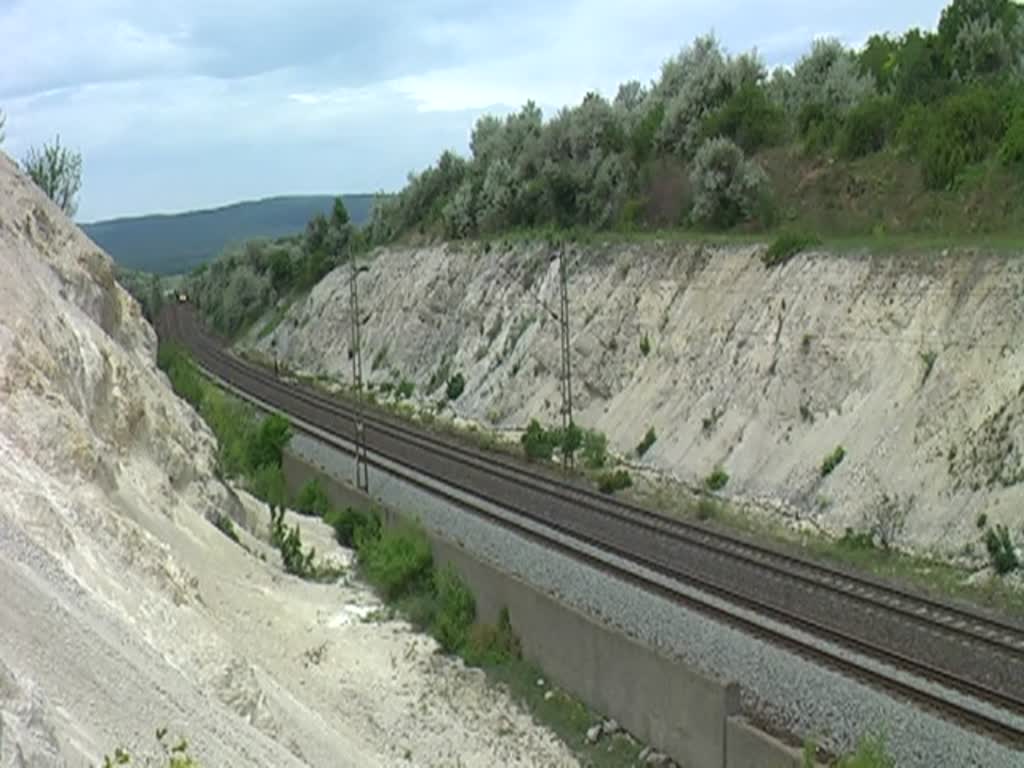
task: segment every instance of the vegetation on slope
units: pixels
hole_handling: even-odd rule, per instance
[[[224,335],[233,336],[249,325],[269,309],[296,293],[310,289],[350,253],[363,247],[363,235],[352,222],[343,200],[336,197],[329,215],[318,214],[309,221],[303,235],[275,240],[251,240],[243,246],[228,249],[210,264],[199,267],[185,280],[184,288],[210,325]]]
[[[533,101],[504,119],[483,116],[474,127],[468,159],[447,150],[430,168],[411,176],[404,190],[374,208],[369,230],[373,244],[414,236],[458,238],[482,236],[520,228],[649,228],[683,225],[708,230],[766,230],[791,221],[823,234],[896,232],[952,234],[1020,229],[1024,216],[1019,193],[1024,187],[1024,25],[1020,8],[1009,0],[956,0],[944,10],[937,31],[910,30],[901,36],[875,35],[857,52],[833,40],[818,40],[793,68],[769,73],[755,52],[731,56],[713,36],[702,37],[664,64],[659,78],[647,87],[636,81],[623,84],[612,101],[594,92],[546,121]]]
[[[318,215],[329,215],[336,198],[329,196],[294,196],[239,203],[214,209],[170,215],[157,215],[109,220],[83,225],[83,230],[120,265],[128,268],[166,275],[184,273],[210,261],[222,250],[255,238],[278,238],[301,233],[309,220]],[[346,195],[342,198],[355,224],[361,225],[368,221],[373,201],[373,195]]]

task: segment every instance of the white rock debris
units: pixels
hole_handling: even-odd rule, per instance
[[[332,585],[309,584],[284,574],[274,553],[243,531],[239,547],[208,522],[222,512],[254,531],[268,523],[266,508],[214,479],[214,439],[193,409],[175,397],[155,364],[156,339],[136,304],[115,282],[111,261],[49,202],[5,155],[0,154],[0,768],[96,765],[118,745],[131,749],[151,745],[157,728],[187,739],[204,768],[390,766],[576,766],[567,749],[473,671],[436,653],[436,643],[396,621],[366,621],[379,607],[373,595],[349,578]],[[322,524],[303,520],[303,535],[323,553],[336,548]]]

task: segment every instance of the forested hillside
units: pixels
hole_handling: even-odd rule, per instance
[[[701,37],[665,63],[658,79],[646,85],[636,81],[622,84],[612,100],[592,92],[577,106],[564,108],[548,121],[532,101],[507,118],[482,117],[473,130],[469,158],[446,151],[433,166],[412,177],[401,193],[375,209],[371,227],[372,242],[385,243],[408,235],[453,238],[474,237],[516,228],[573,227],[626,230],[682,226],[697,229],[763,231],[787,225],[832,235],[895,233],[956,235],[1024,230],[1021,198],[1024,154],[1024,25],[1020,8],[1009,0],[956,0],[943,11],[938,29],[874,35],[861,50],[850,50],[835,40],[816,40],[793,68],[769,72],[755,51],[733,56],[714,36]]]
[[[299,196],[274,198],[236,204],[220,208],[172,215],[157,215],[112,220],[83,225],[85,232],[123,267],[161,274],[183,273],[211,260],[227,246],[255,238],[274,238],[301,233],[310,219],[317,214],[327,214],[331,209],[334,199],[330,196]],[[354,222],[359,225],[368,220],[373,201],[373,195],[347,195],[343,198]]]

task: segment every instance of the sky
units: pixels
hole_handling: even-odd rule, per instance
[[[78,215],[80,221],[201,208],[275,195],[391,191],[401,188],[408,172],[428,166],[447,147],[466,153],[473,123],[483,113],[504,114],[532,98],[549,114],[595,90],[613,98],[620,82],[655,79],[662,63],[702,33],[713,31],[732,53],[757,48],[768,65],[792,65],[817,36],[832,36],[858,46],[873,32],[935,26],[945,0],[629,0],[379,0],[372,3],[323,0],[0,0],[0,108],[7,116],[5,152],[20,160],[30,147],[56,137],[83,155],[83,182]]]

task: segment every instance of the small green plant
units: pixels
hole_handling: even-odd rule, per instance
[[[896,768],[896,761],[888,755],[884,738],[880,737],[868,737],[861,740],[855,752],[842,758],[835,764],[835,768]]]
[[[710,491],[715,492],[724,488],[727,484],[729,480],[729,474],[721,467],[716,467],[712,473],[704,479],[705,487]]]
[[[583,439],[582,452],[584,464],[588,469],[597,470],[604,468],[607,461],[607,451],[608,441],[607,437],[604,433],[594,430],[585,430],[583,434]]]
[[[799,411],[801,418],[804,423],[814,423],[814,416],[812,411],[809,406],[805,403],[801,403],[799,407]]]
[[[843,461],[846,455],[846,451],[842,446],[838,446],[833,452],[824,459],[821,468],[821,475],[823,478],[829,476]]]
[[[986,548],[989,554],[991,564],[996,573],[1001,576],[1017,570],[1020,564],[1019,559],[1008,528],[1004,525],[998,525],[993,529],[989,529],[986,534],[985,539]]]
[[[279,550],[286,572],[304,578],[309,578],[315,576],[315,570],[313,562],[315,557],[315,548],[311,548],[307,553],[303,552],[300,529],[297,525],[289,528],[284,523],[285,511],[283,507],[271,507],[272,520],[271,525],[271,543]]]
[[[324,522],[333,528],[336,539],[343,547],[361,549],[362,543],[375,541],[380,536],[381,524],[379,516],[371,510],[365,511],[348,507],[342,510],[329,509],[324,516]]]
[[[254,438],[249,444],[249,467],[258,468],[266,465],[281,466],[284,448],[288,443],[292,434],[289,421],[284,417],[278,414],[272,414],[262,421]]]
[[[437,598],[437,607],[433,623],[433,634],[446,653],[455,653],[464,647],[469,639],[470,629],[474,622],[476,614],[476,606],[474,596],[451,565],[434,572],[434,588]]]
[[[976,526],[979,530],[983,530],[987,527],[988,519],[986,513],[980,513],[976,519]]]
[[[407,400],[413,396],[415,389],[415,384],[411,381],[403,377],[395,390],[398,400]]]
[[[167,728],[161,728],[156,731],[156,739],[162,756],[155,758],[143,756],[139,765],[145,765],[151,768],[200,768],[199,764],[189,754],[189,746],[187,741],[183,738],[172,745],[166,742]],[[108,755],[103,758],[102,768],[115,768],[119,766],[130,765],[134,762],[131,754],[125,749],[119,747],[114,750],[113,755]]]
[[[805,334],[802,338],[801,343],[801,352],[805,355],[809,354],[810,352],[813,339],[813,336],[809,334]]]
[[[548,460],[552,458],[555,446],[551,433],[544,429],[535,418],[529,424],[521,439],[526,457],[531,460]]]
[[[627,489],[633,485],[631,475],[625,470],[603,472],[598,479],[598,485],[599,489],[602,493],[611,494],[621,490]]]
[[[476,623],[471,627],[464,655],[469,664],[486,668],[500,665],[521,658],[521,644],[512,627],[508,608],[502,607],[497,625]]]
[[[652,426],[647,432],[642,440],[638,445],[636,450],[638,457],[643,458],[657,440],[656,430]]]
[[[919,354],[924,365],[924,369],[922,377],[922,385],[926,382],[930,376],[937,360],[937,353],[931,350]]]
[[[762,260],[767,269],[783,265],[800,253],[821,244],[820,240],[812,235],[790,231],[781,232],[762,256]]]
[[[370,583],[377,587],[388,601],[395,600],[424,587],[431,580],[432,556],[429,542],[421,529],[411,525],[403,525],[383,530],[379,538],[365,541],[359,551],[361,567]]]
[[[460,372],[455,374],[449,379],[447,384],[446,393],[448,400],[453,401],[457,400],[464,392],[466,383],[463,374]]]
[[[316,478],[308,482],[303,486],[295,500],[294,507],[297,512],[309,516],[324,517],[328,511],[330,506],[326,492]]]
[[[648,334],[645,332],[640,341],[640,348],[641,354],[645,357],[649,356],[651,349],[651,342]]]
[[[389,344],[386,343],[377,350],[372,359],[371,370],[375,372],[376,371],[387,366],[387,363],[389,351]]]

